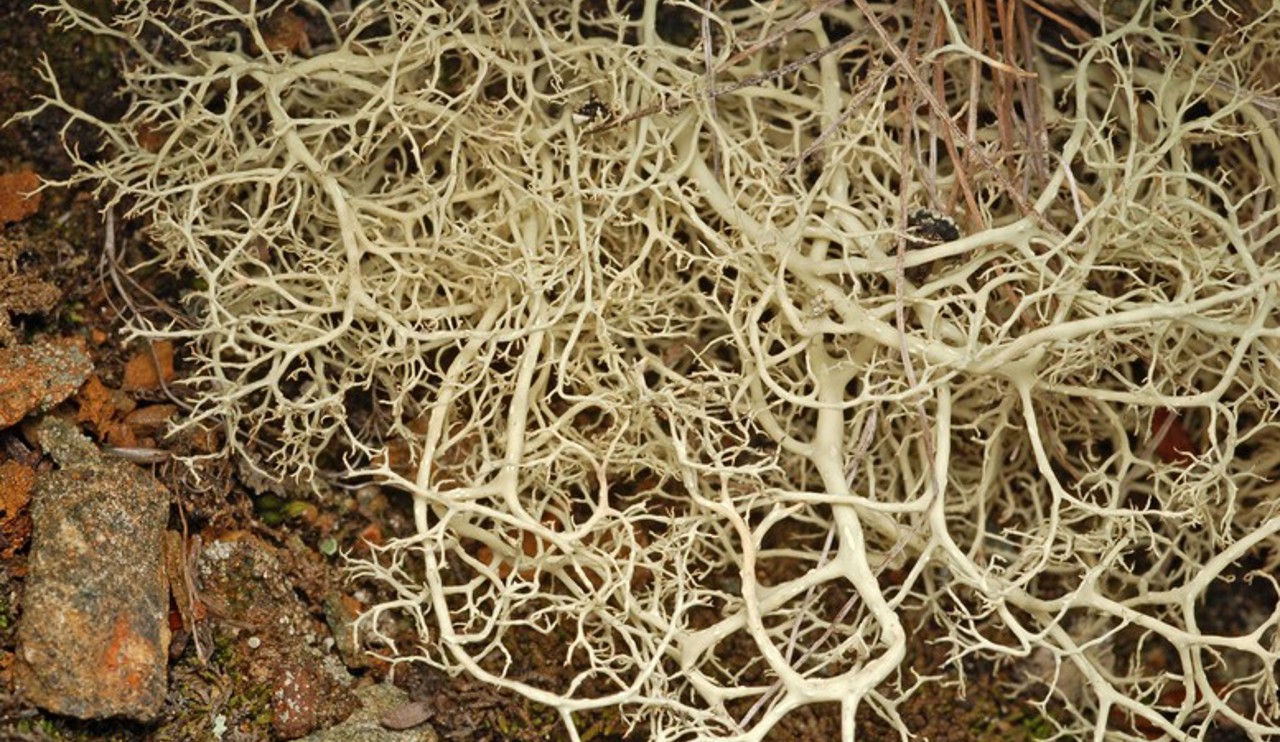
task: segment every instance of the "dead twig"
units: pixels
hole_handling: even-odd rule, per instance
[[[756,74],[734,83],[716,89],[712,89],[704,95],[712,100],[748,87],[752,87],[791,73],[819,59],[844,48],[860,38],[865,34],[851,34],[840,40],[776,69]],[[610,119],[585,130],[584,134],[590,135],[621,126],[658,113],[668,113],[680,110],[698,97],[697,95],[675,101],[665,96],[657,102],[631,112],[623,116]]]
[[[869,95],[880,86],[890,73],[899,66],[896,61],[888,66],[869,75],[858,92],[853,98],[842,113],[830,124],[797,156],[790,161],[782,170],[780,174],[785,177],[796,169],[824,144],[826,140],[846,122],[853,114],[859,110]]]
[[[815,6],[808,11],[789,22],[767,37],[761,39],[734,55],[722,64],[719,71],[729,68],[765,48],[776,43],[796,29],[818,17],[827,10],[844,1],[842,0],[825,0],[820,4]]]
[[[953,136],[964,142],[967,154],[972,154],[1015,204],[1022,215],[1032,217],[1044,228],[1057,232],[1044,216],[1034,210],[1023,195],[997,166],[985,150],[980,147],[973,138],[961,130],[951,118],[945,105],[935,96],[931,87],[926,84],[911,64],[903,64],[902,68],[919,93]],[[893,41],[887,31],[868,5],[866,0],[853,0],[895,60],[902,61],[906,55]]]
[[[119,268],[119,259],[116,246],[114,211],[107,208],[105,216],[103,252],[99,264],[99,281],[105,286],[104,273],[110,277],[112,284],[130,312],[137,317],[145,316],[142,310],[134,302],[129,291],[125,289],[122,273],[127,277]],[[190,403],[180,397],[170,388],[161,371],[163,367],[153,344],[148,343],[147,348],[157,373],[157,379],[162,390],[167,398],[182,409],[189,412],[194,408]],[[147,297],[152,303],[152,308],[163,312],[176,322],[190,328],[190,321],[164,302],[157,298],[131,278],[127,278],[135,290]],[[110,292],[103,290],[108,303],[116,314],[120,314],[119,308],[111,301]]]
[[[711,0],[704,0],[701,22],[701,33],[706,74],[706,86],[708,90],[714,90],[716,72],[713,68],[713,42],[711,32]],[[718,182],[721,176],[721,155],[718,137],[713,129],[711,133],[712,161],[712,173]],[[708,114],[714,129],[714,124],[716,117],[716,96],[711,96],[708,101]]]

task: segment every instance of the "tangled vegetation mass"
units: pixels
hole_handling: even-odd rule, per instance
[[[914,3],[643,2],[359,3],[128,0],[109,23],[59,3],[59,20],[118,38],[128,49],[125,116],[117,123],[93,118],[53,92],[44,104],[102,133],[103,153],[71,153],[109,207],[146,226],[158,263],[189,280],[183,324],[134,319],[135,334],[186,341],[194,356],[195,411],[183,425],[219,425],[229,453],[267,477],[326,486],[337,477],[411,492],[418,531],[387,543],[353,570],[395,591],[362,618],[363,638],[390,658],[459,670],[556,708],[575,737],[578,711],[616,706],[654,739],[761,739],[800,706],[839,706],[846,742],[866,708],[907,734],[897,705],[923,683],[961,679],[968,656],[1007,663],[1066,738],[1197,739],[1226,726],[1258,739],[1277,734],[1280,411],[1280,203],[1280,14],[1266,3]],[[561,636],[574,681],[552,686],[512,675],[511,660],[533,631]],[[927,621],[944,629],[953,663],[939,678],[921,680],[902,671],[907,637]],[[1230,579],[1251,584],[1231,622],[1205,602]],[[417,643],[396,642],[393,626],[416,625]]]

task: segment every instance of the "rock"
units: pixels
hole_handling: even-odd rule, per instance
[[[0,560],[10,559],[22,548],[26,546],[31,534],[31,521],[28,507],[36,476],[35,470],[16,460],[7,460],[0,464]]]
[[[381,715],[378,722],[385,728],[391,730],[407,730],[422,725],[434,715],[430,705],[423,701],[413,701],[398,706]]]
[[[220,642],[234,648],[229,661],[234,669],[269,698],[273,731],[279,739],[296,739],[318,728],[335,724],[348,717],[358,704],[349,687],[353,680],[336,656],[325,652],[328,631],[298,598],[275,549],[247,533],[233,533],[207,544],[201,552],[198,567],[201,599],[219,621]]]
[[[423,723],[402,731],[393,731],[384,727],[380,719],[410,705],[409,697],[406,692],[389,684],[368,686],[356,692],[362,706],[344,723],[312,734],[304,738],[301,742],[348,742],[355,739],[364,742],[437,742],[439,737],[436,731],[428,724]]]
[[[165,384],[173,381],[175,377],[173,344],[169,341],[158,341],[139,351],[129,358],[124,369],[123,389],[127,391],[138,391],[159,390]]]
[[[38,211],[43,194],[35,191],[41,186],[41,180],[35,172],[29,169],[15,172],[0,174],[0,225],[22,220]]]
[[[361,669],[373,666],[374,662],[357,644],[353,626],[358,614],[358,604],[355,599],[334,591],[325,598],[323,605],[326,623],[335,641],[335,648],[346,667],[353,669]]]
[[[0,349],[0,429],[12,426],[35,410],[46,411],[65,400],[76,391],[93,369],[82,338],[69,337],[9,348]]]
[[[146,721],[156,718],[165,698],[169,635],[167,619],[169,595],[163,563],[162,544],[169,503],[167,490],[143,470],[126,462],[104,458],[72,423],[52,416],[37,425],[37,438],[61,468],[38,474],[31,504],[33,529],[28,578],[18,633],[16,684],[27,700],[49,711],[85,719],[121,716]]]
[[[171,404],[154,404],[136,409],[125,416],[125,423],[132,429],[134,434],[139,437],[156,435],[164,430],[170,419],[177,415],[179,409],[177,405]]]

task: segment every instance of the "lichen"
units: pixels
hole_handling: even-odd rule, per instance
[[[53,91],[45,105],[99,130],[112,151],[72,176],[147,225],[163,266],[195,274],[184,327],[136,323],[137,335],[186,340],[194,350],[192,425],[221,421],[229,453],[267,482],[370,482],[412,495],[416,532],[377,545],[355,571],[394,593],[362,618],[363,635],[394,661],[422,660],[545,703],[576,736],[575,713],[612,706],[657,738],[760,739],[806,705],[838,705],[842,739],[853,740],[858,713],[873,713],[906,737],[900,701],[921,687],[903,668],[910,620],[941,626],[954,668],[970,657],[1047,657],[1048,674],[1023,673],[1025,686],[1051,685],[1058,734],[1080,738],[1147,729],[1190,740],[1198,723],[1226,719],[1258,737],[1277,733],[1275,611],[1236,637],[1207,632],[1196,613],[1210,583],[1280,540],[1277,344],[1280,143],[1273,126],[1280,10],[1137,3],[1128,17],[1088,5],[1087,27],[956,19],[987,5],[929,4],[929,18],[907,16],[907,4],[727,6],[672,27],[654,0],[621,11],[600,3],[437,4],[392,0],[335,13],[319,2],[237,4],[196,0],[164,14],[133,0],[111,27],[60,2],[62,21],[119,39],[132,50],[124,120],[108,124]],[[572,681],[552,682],[527,672],[534,637],[566,632],[555,662],[573,667]],[[1161,669],[1115,644],[1123,629],[1176,651]],[[922,207],[961,226],[922,239],[907,217]],[[272,35],[283,11],[306,20],[307,42]],[[1221,678],[1227,649],[1246,656],[1240,676]],[[1194,445],[1166,456],[1172,420]],[[574,114],[595,99],[609,114],[575,123]],[[401,621],[419,632],[412,647],[385,628]]]

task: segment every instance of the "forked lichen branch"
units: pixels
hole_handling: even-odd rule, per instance
[[[1275,12],[1128,2],[1132,15],[1069,23],[1098,33],[1061,44],[1047,16],[1013,3],[1006,19],[967,18],[957,4],[854,3],[805,14],[805,3],[670,5],[648,0],[637,15],[598,10],[610,4],[377,2],[338,12],[316,2],[129,1],[109,25],[60,2],[59,18],[116,38],[128,49],[127,112],[118,124],[91,117],[54,92],[43,104],[103,133],[103,154],[76,153],[77,175],[154,238],[156,262],[194,276],[183,325],[136,324],[137,334],[186,340],[195,355],[193,425],[218,422],[230,453],[269,477],[346,477],[412,492],[416,528],[353,567],[395,595],[363,616],[364,637],[390,658],[458,669],[557,708],[573,736],[575,712],[616,705],[658,739],[761,739],[802,705],[839,704],[846,741],[867,709],[907,735],[897,704],[919,685],[903,666],[908,636],[927,623],[943,629],[957,674],[970,654],[1000,660],[1046,703],[1064,738],[1202,737],[1213,724],[1232,724],[1258,740],[1276,733],[1280,618],[1274,579],[1280,519],[1280,337],[1276,326],[1279,150],[1274,109],[1280,19]],[[513,673],[513,657],[535,632],[557,636],[574,679],[553,688]],[[1204,604],[1215,584],[1247,573],[1264,589],[1242,627],[1215,623]],[[956,217],[965,234],[941,241],[903,220],[917,210]],[[283,46],[270,29],[287,12],[310,24],[306,48]]]

